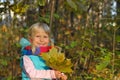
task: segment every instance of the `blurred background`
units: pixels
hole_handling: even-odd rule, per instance
[[[62,52],[64,52],[67,58],[70,58],[73,64],[72,68],[74,72],[68,75],[68,80],[120,80],[120,25],[120,0],[0,0],[0,80],[21,80],[20,58],[21,54],[21,47],[19,43],[19,41],[22,37],[26,38],[26,35],[29,27],[34,23],[39,21],[40,22],[44,22],[48,24],[53,32],[55,45],[59,46],[62,48]]]

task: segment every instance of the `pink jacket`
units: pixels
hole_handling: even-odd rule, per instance
[[[35,69],[34,65],[30,58],[28,56],[24,55],[23,58],[23,62],[24,68],[27,74],[31,80],[42,80],[42,78],[45,79],[46,78],[47,79],[51,79],[56,78],[54,70],[39,70]]]

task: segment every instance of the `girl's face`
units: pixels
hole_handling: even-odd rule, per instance
[[[32,40],[31,38],[31,42],[34,46],[38,47],[43,46],[48,46],[49,42],[50,42],[49,35],[41,28],[42,29],[38,29],[36,33],[34,34]]]

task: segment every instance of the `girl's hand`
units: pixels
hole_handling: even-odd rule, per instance
[[[67,76],[63,73],[61,73],[61,75],[60,80],[67,80]]]
[[[63,73],[62,73],[59,71],[55,71],[56,78],[60,79],[61,80],[67,80],[67,76]]]
[[[61,72],[59,71],[55,71],[55,75],[57,79],[58,77],[58,80],[61,76]]]

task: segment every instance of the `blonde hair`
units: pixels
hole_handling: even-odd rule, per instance
[[[34,36],[39,29],[43,29],[48,35],[50,40],[50,44],[54,45],[53,44],[53,42],[51,40],[52,36],[51,31],[48,25],[44,23],[42,23],[38,22],[34,24],[29,28],[28,33],[28,37],[30,40],[33,36],[34,38]],[[36,47],[35,46],[31,44],[32,48],[32,52],[34,53],[36,49]]]
[[[37,31],[39,30],[37,29],[43,29],[49,36],[50,38],[51,36],[51,31],[48,25],[44,23],[38,23],[40,22],[34,24],[29,28],[28,32],[28,36],[29,38],[33,37],[36,32]]]

